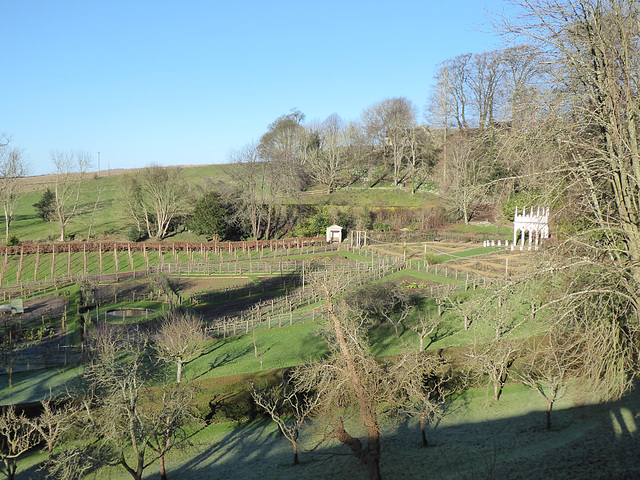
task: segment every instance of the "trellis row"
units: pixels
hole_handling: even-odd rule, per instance
[[[186,252],[190,254],[197,252],[232,253],[238,251],[245,253],[253,250],[268,249],[272,251],[280,249],[300,248],[311,246],[326,245],[326,237],[306,237],[285,239],[229,242],[175,242],[171,243],[153,242],[134,243],[130,242],[83,242],[36,244],[26,244],[18,246],[0,246],[0,255],[37,254],[53,253],[102,252],[112,251],[151,252]]]

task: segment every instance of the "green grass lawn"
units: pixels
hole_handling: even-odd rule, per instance
[[[453,230],[460,231],[464,231],[486,233],[509,234],[513,234],[513,229],[509,227],[505,227],[492,225],[476,224],[469,224],[465,225],[457,225],[451,228]]]

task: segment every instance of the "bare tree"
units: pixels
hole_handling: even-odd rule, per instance
[[[196,358],[201,354],[205,337],[201,320],[193,315],[177,311],[174,311],[166,316],[159,330],[155,345],[156,350],[160,359],[166,362],[175,362],[177,366],[176,381],[179,384],[182,380],[183,365]]]
[[[89,154],[85,152],[63,152],[51,151],[51,158],[55,168],[54,199],[54,213],[60,228],[60,242],[65,240],[66,228],[69,222],[77,213],[80,200],[80,194],[83,178],[91,163],[91,158]]]
[[[479,141],[475,138],[457,135],[449,140],[447,157],[443,165],[443,196],[450,209],[467,223],[473,216],[477,208],[486,197],[488,173],[487,164],[484,159]]]
[[[398,383],[399,409],[406,414],[418,416],[423,447],[428,447],[429,443],[426,434],[426,425],[435,425],[443,416],[443,406],[449,394],[453,392],[451,382],[453,375],[451,368],[446,362],[439,357],[415,353],[402,356],[398,363],[394,367],[396,379]]]
[[[264,207],[268,193],[266,189],[266,163],[260,156],[258,146],[254,144],[249,144],[239,150],[230,152],[228,158],[230,163],[234,165],[229,171],[230,176],[234,179],[237,185],[236,195],[239,215],[248,221],[251,226],[252,235],[255,240],[262,238],[265,218],[265,211]]]
[[[327,300],[327,315],[332,341],[333,354],[330,360],[301,367],[297,374],[299,378],[301,389],[318,392],[320,402],[316,419],[326,424],[328,429],[325,438],[334,438],[348,447],[353,455],[366,469],[370,480],[380,479],[380,449],[381,432],[379,417],[383,415],[382,406],[393,399],[393,385],[389,380],[388,371],[367,353],[366,343],[362,340],[362,317],[352,317],[343,310],[337,311],[332,293],[327,285],[323,285]],[[349,432],[344,419],[352,414],[365,431],[366,442]]]
[[[550,332],[541,339],[535,340],[523,353],[524,361],[518,370],[516,375],[520,382],[531,388],[547,402],[546,415],[546,428],[551,430],[551,417],[552,409],[556,401],[563,397],[566,391],[568,381],[577,375],[583,357],[581,336],[578,332],[561,334]]]
[[[8,242],[10,225],[13,218],[13,213],[19,190],[19,179],[27,174],[27,165],[22,150],[15,148],[11,148],[7,145],[0,145],[0,197],[2,201],[5,219],[5,241]]]
[[[187,212],[189,202],[187,185],[183,177],[183,171],[179,168],[167,168],[156,165],[149,165],[132,176],[123,180],[125,193],[124,200],[131,215],[140,231],[143,224],[148,236],[159,240],[166,237],[174,220]]]
[[[429,337],[438,330],[443,320],[442,310],[439,307],[436,311],[428,305],[426,308],[427,312],[419,314],[417,323],[411,328],[417,333],[419,340],[419,347],[418,351],[421,352],[425,349],[424,340]]]
[[[28,451],[38,443],[38,438],[34,434],[35,428],[27,422],[24,414],[17,415],[14,406],[6,407],[0,416],[0,456],[3,466],[2,473],[6,476],[8,480],[14,480],[18,466],[17,464],[18,458]]]
[[[640,317],[640,202],[640,149],[637,132],[640,53],[638,46],[640,7],[635,1],[547,0],[519,1],[512,1],[518,14],[502,24],[507,32],[530,43],[544,53],[546,73],[552,86],[543,107],[548,114],[558,117],[557,128],[537,131],[563,153],[555,175],[561,180],[562,196],[570,201],[565,203],[567,219],[588,218],[589,229],[577,224],[564,255],[574,255],[574,265],[579,265],[581,259],[589,259],[590,266],[573,268],[569,282],[582,288],[568,288],[566,304],[588,314],[587,318],[593,319],[590,309],[603,306],[609,307],[589,331],[609,347],[593,359],[592,368],[601,372],[600,382],[606,395],[616,397],[629,388],[635,371],[632,367],[638,333],[634,326]],[[591,279],[607,277],[607,284],[615,284],[616,290],[612,291],[593,282],[583,283],[585,270],[592,270]]]
[[[46,444],[50,462],[53,458],[54,447],[62,441],[65,435],[74,425],[75,420],[79,412],[78,408],[69,402],[57,405],[53,404],[51,398],[45,398],[42,402],[42,411],[38,417],[32,418],[25,418],[25,420],[34,430]]]
[[[190,433],[189,429],[200,424],[200,420],[194,414],[194,407],[196,390],[191,384],[176,384],[153,389],[148,389],[143,392],[143,402],[147,405],[156,406],[147,412],[148,417],[146,421],[156,428],[151,428],[148,440],[148,445],[155,454],[159,461],[161,480],[167,480],[166,467],[166,455],[171,449],[186,447]]]
[[[266,411],[278,426],[281,432],[292,445],[293,451],[293,462],[296,466],[299,462],[298,449],[299,433],[307,420],[318,406],[320,397],[315,392],[302,390],[294,383],[287,373],[283,372],[281,386],[258,390],[253,386],[251,393],[255,403]]]
[[[338,181],[346,168],[348,164],[350,153],[350,140],[348,134],[347,126],[344,122],[337,114],[333,114],[326,119],[316,130],[309,130],[309,135],[318,135],[319,139],[319,148],[315,150],[315,155],[309,155],[305,168],[309,173],[312,178],[327,188],[327,193],[331,194],[338,185]]]
[[[502,78],[504,74],[502,55],[502,51],[494,51],[492,52],[485,52],[474,55],[471,61],[470,70],[469,85],[473,100],[477,117],[478,128],[480,131],[484,130],[487,126],[494,127],[494,115],[499,107],[502,82]]]
[[[504,338],[485,343],[475,343],[467,354],[467,357],[473,369],[482,374],[486,375],[493,388],[493,397],[495,404],[499,401],[504,387],[506,383],[510,369],[517,357],[520,350],[518,343]]]
[[[416,117],[416,111],[411,101],[403,97],[387,98],[373,105],[363,112],[362,121],[364,128],[374,145],[382,150],[385,159],[391,157],[393,164],[393,175],[394,185],[399,185],[401,176],[401,171],[408,154],[408,134],[415,127]]]

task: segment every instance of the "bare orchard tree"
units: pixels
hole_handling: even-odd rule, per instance
[[[421,352],[425,349],[424,340],[430,337],[430,342],[426,348],[434,341],[430,336],[435,333],[437,337],[438,330],[442,323],[443,319],[443,312],[440,305],[434,306],[429,304],[423,307],[418,314],[418,319],[415,325],[413,325],[412,330],[415,331],[419,339],[419,347],[418,351]]]
[[[520,352],[520,345],[516,342],[512,340],[504,338],[483,343],[477,342],[472,346],[467,354],[467,358],[470,365],[473,370],[480,374],[486,375],[493,389],[493,399],[496,404],[499,400],[508,377],[510,369]]]
[[[159,461],[160,473],[161,480],[167,480],[166,467],[166,456],[169,451],[176,448],[183,448],[187,446],[190,433],[190,429],[200,424],[200,420],[195,416],[195,398],[196,390],[192,384],[176,384],[169,386],[163,386],[159,388],[148,389],[143,392],[143,403],[154,406],[147,413],[147,420],[152,427],[147,443]]]
[[[156,340],[155,347],[159,359],[168,363],[177,363],[176,383],[181,383],[184,364],[198,357],[202,352],[205,336],[202,321],[194,315],[178,311],[172,311],[165,318],[159,330]]]
[[[316,392],[302,390],[287,373],[283,371],[281,385],[260,390],[253,387],[251,393],[255,403],[266,411],[278,426],[281,432],[292,445],[293,451],[293,462],[296,466],[299,462],[298,447],[299,432],[319,404],[320,398]]]
[[[368,353],[367,345],[362,336],[363,318],[349,313],[344,306],[340,307],[336,306],[333,294],[326,284],[322,286],[327,300],[327,319],[333,352],[330,358],[325,361],[301,367],[296,374],[302,389],[317,392],[319,396],[318,412],[314,417],[315,421],[326,426],[326,438],[334,438],[349,448],[352,454],[365,468],[371,480],[381,479],[380,462],[381,451],[380,446],[381,437],[380,416],[384,414],[382,407],[393,399],[393,386],[386,368]],[[349,418],[365,430],[364,441],[355,434],[349,431],[351,422],[345,422]]]
[[[429,446],[426,434],[426,426],[437,424],[444,414],[443,407],[448,395],[454,391],[452,380],[453,376],[452,369],[444,360],[437,356],[426,355],[421,353],[413,353],[402,356],[394,368],[396,379],[398,383],[399,409],[406,414],[418,417],[420,426],[423,447]]]
[[[39,435],[41,440],[45,442],[48,453],[48,457],[49,463],[53,458],[54,449],[63,440],[65,436],[74,425],[79,412],[79,408],[69,401],[61,402],[52,402],[52,398],[45,398],[42,402],[42,411],[38,417],[24,419],[34,430]]]
[[[87,171],[91,163],[91,158],[88,153],[79,151],[75,152],[64,152],[52,151],[50,156],[55,167],[54,200],[54,215],[60,227],[60,241],[65,241],[66,228],[69,222],[78,212],[80,197],[81,186],[84,175]]]
[[[21,149],[15,148],[10,148],[8,144],[4,145],[0,144],[0,196],[3,206],[5,221],[5,241],[8,242],[10,225],[13,218],[13,213],[19,190],[19,179],[27,174],[28,168]]]
[[[184,425],[191,420],[193,394],[189,392],[189,387],[178,384],[168,387],[151,387],[154,372],[148,367],[155,360],[149,357],[151,350],[142,336],[124,338],[108,334],[103,340],[96,341],[96,353],[94,361],[86,367],[85,380],[88,387],[82,399],[85,415],[86,430],[78,441],[78,450],[89,452],[93,463],[102,465],[121,466],[136,480],[141,480],[145,470],[157,460],[161,460],[161,467],[164,468],[164,458],[168,450],[174,446],[182,443]]]
[[[19,457],[35,446],[39,440],[35,434],[35,428],[27,422],[24,414],[17,415],[14,406],[5,407],[0,417],[0,457],[2,461],[2,468],[0,471],[6,476],[8,480],[14,480],[18,466],[17,462]]]
[[[479,295],[472,299],[474,323],[478,337],[467,354],[471,367],[476,371],[487,376],[493,388],[494,394],[494,402],[498,402],[513,363],[521,354],[521,343],[514,339],[514,332],[529,319],[527,305],[525,295],[527,291],[525,282],[498,287],[485,296]]]
[[[550,331],[542,339],[536,339],[526,347],[523,353],[524,360],[517,371],[516,376],[520,382],[532,389],[546,401],[546,428],[551,430],[551,417],[552,409],[556,401],[563,397],[566,392],[569,380],[577,376],[583,357],[583,337],[578,333],[563,333]]]

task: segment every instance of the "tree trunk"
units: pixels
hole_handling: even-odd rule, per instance
[[[421,415],[420,418],[421,435],[422,439],[422,443],[424,447],[428,447],[429,445],[426,435],[425,426],[425,421],[424,416]]]
[[[161,480],[168,480],[168,478],[166,474],[165,459],[164,455],[162,455],[159,460],[160,474]]]
[[[546,426],[547,430],[551,430],[551,414],[553,405],[553,401],[547,401],[546,420]]]
[[[299,463],[298,452],[298,448],[297,441],[293,441],[292,444],[293,444],[294,458],[294,465],[298,465]]]
[[[11,217],[5,209],[5,228],[6,232],[5,237],[6,238],[5,243],[8,243],[9,239],[9,228],[11,220]]]
[[[182,359],[178,359],[177,362],[177,383],[181,383],[182,375],[183,364]]]

